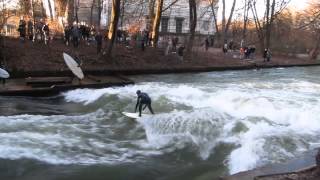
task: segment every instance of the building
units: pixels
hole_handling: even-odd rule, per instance
[[[173,5],[169,7],[169,6],[174,0],[165,0],[164,4],[163,9],[167,9],[163,12],[160,27],[160,31],[161,35],[184,35],[189,33],[189,7],[188,0],[179,0]],[[121,10],[123,12],[125,12],[120,14],[119,29],[141,31],[147,29],[148,15],[148,0],[140,1],[131,1],[122,1]],[[215,26],[212,9],[210,5],[207,1],[203,1],[198,4],[197,13],[198,19],[196,31],[197,35],[215,35]],[[94,16],[94,22],[98,23],[98,13],[99,5],[92,6],[92,1],[86,0],[79,0],[78,9],[79,7],[78,14],[79,21],[83,21],[87,23],[91,22],[90,18],[92,13]],[[101,20],[100,24],[105,27],[109,24],[112,4],[112,0],[107,0],[107,2],[103,2],[101,12]],[[218,9],[218,5],[214,7],[216,13]]]

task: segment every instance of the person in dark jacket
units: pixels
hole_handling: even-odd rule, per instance
[[[71,29],[68,25],[64,28],[64,35],[65,45],[67,45],[67,47],[70,43]]]
[[[98,32],[95,37],[95,38],[97,45],[97,54],[99,54],[100,53],[102,48],[102,44],[103,38],[99,30]]]
[[[72,27],[71,32],[73,45],[76,49],[79,45],[79,42],[81,37],[81,33],[77,25],[76,24]]]
[[[31,40],[32,41],[34,36],[33,31],[33,23],[31,19],[30,19],[27,24],[28,30],[28,36],[29,40]]]
[[[139,89],[136,93],[138,97],[137,99],[137,103],[135,107],[135,111],[136,113],[138,106],[139,108],[139,117],[141,117],[141,113],[143,109],[144,110],[147,106],[149,110],[152,114],[154,114],[153,110],[151,106],[151,99],[147,93],[141,92]],[[142,110],[142,108],[143,104],[144,106]]]
[[[208,51],[209,45],[210,45],[209,40],[207,37],[205,40],[205,50]]]
[[[19,22],[18,32],[20,33],[20,40],[23,41],[25,40],[26,34],[26,24],[27,26],[26,22],[22,16]]]

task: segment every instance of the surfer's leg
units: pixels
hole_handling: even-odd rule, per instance
[[[142,103],[140,103],[139,106],[139,117],[141,117],[142,109]]]
[[[150,102],[148,105],[149,112],[150,111],[153,115],[154,113]]]

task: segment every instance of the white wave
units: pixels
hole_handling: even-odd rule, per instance
[[[127,148],[123,146],[122,142],[117,140],[111,141],[104,136],[112,136],[114,133],[111,127],[104,122],[107,115],[100,110],[96,112],[84,115],[72,116],[66,116],[62,115],[56,116],[26,115],[10,116],[6,117],[0,116],[0,137],[2,140],[0,147],[0,158],[11,159],[29,158],[53,164],[92,164],[109,163],[111,164],[136,161],[135,158],[141,156],[158,155],[162,152],[146,149],[144,150]],[[135,140],[129,143],[135,144]],[[108,129],[108,131],[102,131]]]
[[[119,141],[108,141],[109,136],[116,134],[118,128],[126,125],[125,119],[117,117],[113,114],[105,115],[103,110],[98,113],[70,117],[62,116],[29,116],[29,115],[10,117],[0,117],[0,132],[4,132],[7,128],[11,133],[4,134],[2,139],[9,139],[3,146],[3,152],[0,151],[0,157],[17,158],[27,156],[53,163],[62,163],[66,160],[73,163],[103,163],[132,161],[139,157],[159,155],[190,147],[198,153],[200,158],[206,159],[214,153],[214,148],[221,143],[227,143],[235,146],[228,157],[228,165],[230,173],[234,173],[254,168],[267,162],[271,162],[291,156],[300,151],[308,149],[310,145],[320,143],[317,139],[320,131],[320,118],[316,115],[320,114],[320,102],[318,98],[320,91],[319,84],[306,81],[286,79],[286,84],[273,80],[264,81],[260,80],[249,80],[237,83],[221,83],[209,82],[192,84],[182,83],[177,84],[163,83],[144,83],[123,87],[99,89],[81,89],[67,92],[63,94],[66,101],[85,105],[92,104],[102,99],[112,96],[116,96],[120,102],[135,101],[136,97],[135,93],[138,89],[148,93],[154,102],[160,104],[164,97],[167,104],[174,104],[176,108],[180,105],[188,106],[187,110],[170,110],[158,111],[156,115],[138,120],[137,130],[141,125],[145,131],[147,140],[139,139],[125,141],[135,148],[127,148]],[[294,148],[290,150],[279,142],[269,140],[277,138],[282,139],[287,138],[289,133]],[[68,149],[54,153],[46,149],[36,150],[41,145]],[[119,118],[116,123],[105,124],[103,116]],[[27,143],[26,147],[15,146],[9,142]],[[240,122],[244,127],[239,131],[235,130]],[[98,134],[104,128],[111,128],[104,134]],[[54,132],[59,132],[60,136],[49,138]],[[9,150],[5,151],[7,147],[17,155],[8,155]],[[21,127],[27,127],[27,133],[21,132]],[[37,142],[33,149],[31,139]],[[96,136],[101,137],[106,140],[91,138]],[[132,130],[130,135],[135,136],[136,131]],[[49,139],[48,144],[43,143],[44,139]],[[34,130],[42,135],[32,134]],[[65,138],[71,141],[65,142]],[[74,148],[80,150],[74,152]]]
[[[221,127],[223,127],[223,123],[227,121],[225,117],[214,112],[209,109],[200,109],[195,111],[190,112],[180,111],[175,111],[170,113],[155,115],[150,118],[143,118],[139,121],[145,128],[148,141],[149,145],[153,146],[154,148],[159,149],[166,147],[170,147],[171,151],[178,149],[184,148],[186,144],[191,143],[196,146],[199,151],[199,154],[202,159],[207,159],[210,155],[212,150],[215,146],[218,138],[221,133]]]

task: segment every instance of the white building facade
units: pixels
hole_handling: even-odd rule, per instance
[[[188,0],[180,0],[174,5],[164,12],[163,12],[161,21],[160,30],[161,33],[167,33],[184,34],[189,33],[190,28],[189,27],[189,7]],[[207,35],[211,35],[215,34],[215,26],[212,9],[210,5],[209,5],[206,0],[205,2],[199,3],[197,5],[197,19],[196,34]],[[169,1],[165,1],[164,9],[167,6],[172,3]],[[216,13],[218,9],[216,6],[215,9],[215,13]]]

